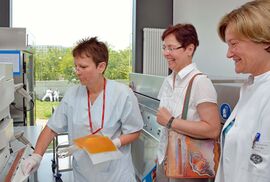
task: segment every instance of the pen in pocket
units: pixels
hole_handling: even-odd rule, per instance
[[[255,143],[259,141],[261,134],[258,132],[257,132],[253,140],[252,149],[254,149]]]

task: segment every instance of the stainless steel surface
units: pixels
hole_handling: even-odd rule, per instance
[[[42,127],[40,126],[32,126],[24,127],[26,126],[21,126],[19,127],[14,127],[14,133],[23,132],[25,137],[27,138],[32,145],[33,146],[35,146],[40,133],[41,133],[42,129]],[[34,182],[39,181],[38,178],[38,171],[33,174],[29,176],[29,182]],[[11,147],[12,145],[15,151],[15,148],[21,146],[19,145],[23,146],[25,145],[20,142],[16,141],[16,145],[14,141],[11,145]]]
[[[10,153],[11,154],[7,155],[7,162],[3,169],[3,170],[0,171],[0,181],[2,181],[10,171],[12,165],[16,164],[16,170],[14,170],[13,177],[12,176],[13,179],[17,177],[17,172],[22,169],[20,169],[21,165],[20,166],[21,160],[22,158],[26,158],[29,154],[31,154],[33,150],[28,146],[14,139],[12,142],[11,140],[8,149],[8,153]],[[25,137],[29,140],[32,145],[35,145],[38,137],[41,131],[41,127],[33,126],[29,126],[31,127],[14,127],[14,131],[15,135],[19,132],[23,132]],[[35,173],[29,176],[29,180],[30,182],[34,182],[38,181],[37,177],[37,173]],[[15,160],[18,154],[21,149],[25,148],[26,147],[25,151],[24,151],[22,156],[19,159],[18,164]]]
[[[17,84],[23,84],[23,88],[27,91],[30,96],[32,97],[33,101],[35,101],[35,94],[34,87],[35,83],[34,76],[34,65],[33,54],[28,51],[26,51],[22,50],[21,52],[20,50],[20,73],[22,74],[15,74],[14,77],[14,83]],[[14,121],[14,126],[26,126],[27,124],[34,125],[35,117],[35,106],[21,95],[17,92],[15,92],[15,97],[14,101],[15,105],[10,107],[10,112],[12,117]]]
[[[135,91],[146,95],[155,98],[157,98],[159,91],[165,77],[159,76],[150,75],[135,73],[131,73],[130,76],[130,84],[131,88]]]
[[[9,142],[11,139],[13,135],[13,120],[9,118],[4,118],[4,119],[0,121],[0,139],[1,137],[0,144],[0,150],[6,147],[8,147],[9,143]]]
[[[135,169],[136,175],[140,182],[141,180],[148,174],[155,165],[156,157],[157,156],[158,140],[157,140],[145,130],[144,129],[139,139],[135,141],[132,145],[132,151],[133,163],[135,167]]]
[[[6,148],[0,149],[0,171],[4,171],[3,170],[3,169],[5,166],[10,156],[10,152],[8,147],[4,147]],[[0,173],[1,175],[1,172]]]
[[[0,91],[1,95],[0,110],[0,139],[1,137],[0,144],[0,173],[5,166],[10,156],[9,145],[11,139],[13,135],[13,121],[11,117],[10,119],[10,115],[9,106],[14,99],[14,86],[12,72],[13,74],[12,64],[6,63],[0,63]]]
[[[12,64],[8,63],[0,63],[0,91],[1,95],[0,110],[0,124],[1,126],[2,119],[9,118],[10,118],[10,115],[9,106],[14,99],[14,88],[13,73]],[[0,148],[1,150],[1,146]]]
[[[20,28],[0,27],[0,50],[4,50],[4,53],[1,58],[1,62],[9,62],[14,64],[14,84],[22,83],[25,90],[29,93],[31,97],[35,100],[34,95],[35,97],[34,88],[34,66],[33,53],[29,52],[30,47],[27,47],[28,42],[27,41],[28,36],[25,28]],[[27,121],[29,121],[30,125],[34,125],[35,115],[35,110],[34,104],[28,102],[19,94],[15,93],[15,97],[14,104],[10,108],[10,112],[12,117],[14,121],[14,125],[23,125],[23,126],[27,125]],[[9,55],[7,58],[5,51],[18,51],[18,59],[16,56],[16,59],[12,57],[14,55]],[[18,62],[16,65],[14,61]]]
[[[220,114],[221,122],[224,123],[225,123],[236,104],[239,98],[240,90],[240,89],[243,82],[244,81],[237,83],[226,83],[228,82],[222,83],[214,83],[214,86],[217,92],[218,100],[217,98],[219,110]]]
[[[140,137],[137,141],[132,144],[132,151],[133,163],[135,167],[136,176],[141,182],[147,174],[153,169],[156,163],[157,150],[159,142],[159,138],[161,130],[161,126],[156,122],[156,113],[159,106],[159,101],[157,98],[159,90],[163,82],[164,78],[165,77],[149,75],[132,73],[130,76],[130,85],[133,89],[136,96],[138,100],[140,109],[144,122],[144,127],[142,133]]]
[[[159,101],[157,100],[151,99],[145,96],[140,95],[138,94],[134,94],[136,95],[138,99],[139,105],[144,122],[144,128],[145,132],[147,132],[157,140],[159,139],[160,131],[160,125],[157,124],[156,119],[156,114],[159,103]]]
[[[16,28],[4,27],[0,27],[0,40],[1,44],[0,45],[0,49],[18,50],[22,50],[26,49],[26,47],[27,41],[26,43],[27,38],[26,29],[24,28]]]
[[[16,136],[16,133],[23,132],[25,137],[26,137],[33,146],[35,146],[40,133],[42,131],[42,127],[40,126],[16,126],[18,127],[14,127],[14,133]],[[25,145],[23,144],[21,143],[21,145]]]
[[[2,71],[0,75],[0,92],[3,98],[0,104],[0,136],[1,140],[0,145],[0,181],[9,180],[14,181],[18,181],[17,177],[18,179],[22,175],[20,165],[21,160],[29,155],[32,152],[27,148],[31,148],[24,144],[23,144],[16,140],[16,130],[20,128],[13,128],[13,118],[11,118],[10,113],[9,107],[11,103],[14,99],[14,86],[12,65],[8,64],[0,63],[0,67]],[[30,127],[28,128],[25,127],[20,129],[27,134],[25,136],[31,140],[35,139],[34,142],[37,140],[39,133],[35,136],[31,135],[32,131]],[[35,177],[37,175],[34,175],[34,181],[37,181]],[[15,135],[13,134],[15,129]],[[31,179],[32,177],[28,178]]]

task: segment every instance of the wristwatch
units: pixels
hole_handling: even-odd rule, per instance
[[[166,125],[167,128],[170,129],[173,121],[173,120],[176,118],[172,116],[169,120],[167,124]]]

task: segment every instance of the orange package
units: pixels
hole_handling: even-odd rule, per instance
[[[79,148],[83,148],[84,149],[88,152],[94,154],[98,153],[107,152],[116,151],[117,149],[110,139],[108,137],[100,135],[87,135],[87,136],[79,138],[74,140],[74,142]]]

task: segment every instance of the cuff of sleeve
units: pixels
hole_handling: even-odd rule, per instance
[[[34,153],[33,152],[32,157],[37,163],[40,163],[42,159],[42,156],[40,154]]]
[[[113,144],[118,148],[121,147],[121,142],[119,138],[116,138],[112,140]]]

